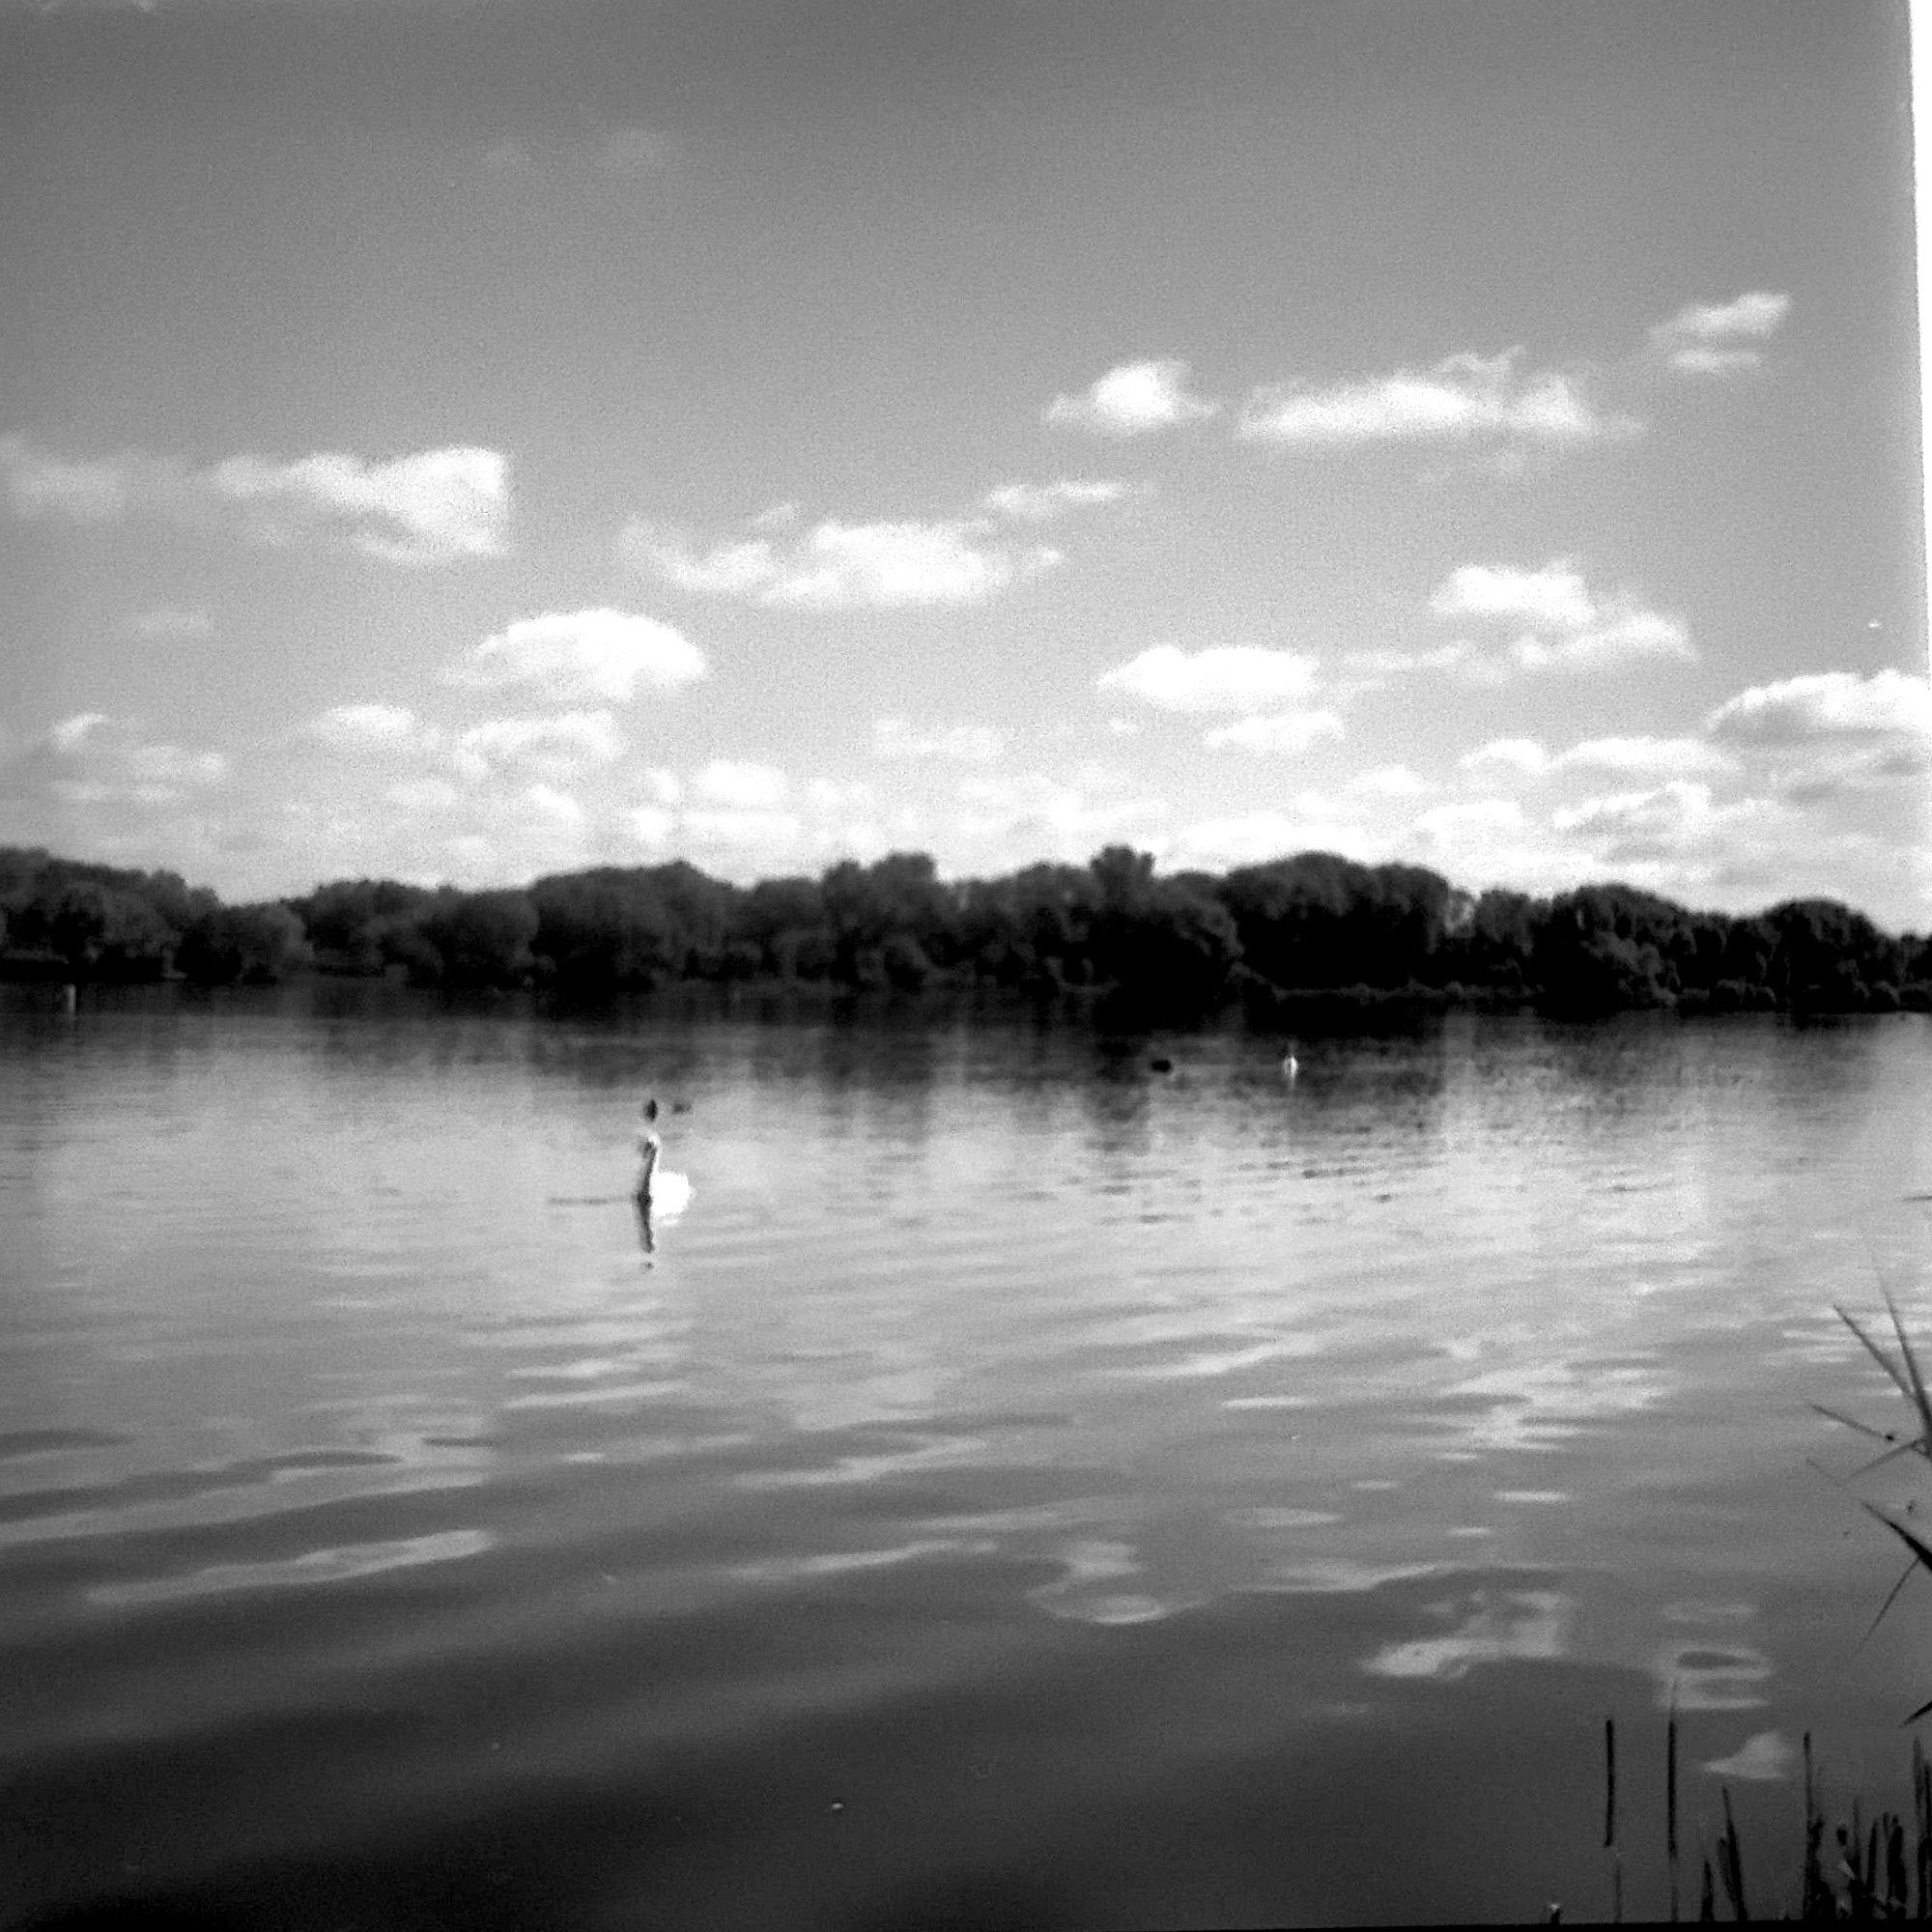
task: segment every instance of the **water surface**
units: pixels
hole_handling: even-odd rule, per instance
[[[1159,1926],[1517,1918],[1604,1912],[1602,1722],[1619,1718],[1627,1905],[1661,1912],[1662,1709],[1674,1683],[1686,1719],[1687,1817],[1715,1820],[1725,1780],[1769,1883],[1797,1864],[1795,1749],[1814,1727],[1832,1792],[1900,1795],[1903,1712],[1932,1693],[1931,1602],[1916,1591],[1860,1646],[1897,1568],[1881,1533],[1806,1461],[1849,1472],[1861,1446],[1805,1405],[1899,1419],[1830,1305],[1879,1313],[1885,1289],[1932,1334],[1932,1025],[1913,1014],[1822,1025],[1639,1016],[1585,1027],[1463,1015],[1388,1038],[1301,1041],[1293,1084],[1274,1041],[1234,1031],[1124,1042],[1009,1016],[669,1013],[560,1016],[327,983],[277,993],[87,996],[71,1018],[13,988],[0,1015],[0,1923],[178,1904],[214,1924],[292,1926]],[[695,1182],[691,1209],[644,1242],[627,1195],[637,1102],[666,1100],[666,1164]],[[1904,1468],[1863,1487],[1903,1503]]]

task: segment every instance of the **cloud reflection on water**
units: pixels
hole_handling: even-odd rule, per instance
[[[1488,1590],[1475,1592],[1476,1606],[1455,1631],[1443,1636],[1409,1640],[1382,1648],[1362,1665],[1369,1674],[1392,1678],[1422,1678],[1439,1682],[1459,1681],[1476,1664],[1513,1661],[1558,1661],[1569,1655],[1577,1603],[1567,1593],[1556,1591],[1511,1591],[1492,1596]]]
[[[300,1587],[341,1582],[395,1570],[466,1559],[485,1553],[497,1544],[495,1533],[486,1529],[474,1528],[437,1532],[413,1538],[316,1549],[293,1558],[214,1564],[185,1575],[93,1585],[84,1593],[87,1602],[112,1607],[200,1599],[260,1589]]]

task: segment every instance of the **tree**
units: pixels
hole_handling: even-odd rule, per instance
[[[299,919],[284,904],[271,902],[214,908],[200,914],[188,926],[177,954],[177,965],[188,979],[204,983],[272,982],[314,961]]]
[[[538,930],[538,913],[527,895],[514,891],[488,891],[471,894],[453,893],[438,897],[421,922],[422,934],[439,955],[441,980],[452,985],[511,986],[526,982],[535,964],[530,945]]]

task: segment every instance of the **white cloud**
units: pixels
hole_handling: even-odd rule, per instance
[[[1510,649],[1515,662],[1525,669],[1555,668],[1588,669],[1642,658],[1666,657],[1692,662],[1696,655],[1681,619],[1634,606],[1615,604],[1604,608],[1595,625],[1549,640],[1530,634],[1518,639]]]
[[[1850,672],[1829,672],[1799,676],[1746,690],[1719,705],[1707,719],[1705,728],[1713,738],[1744,746],[1790,746],[1833,739],[1932,738],[1932,682],[1889,668],[1865,676]]]
[[[1763,351],[1754,345],[1768,340],[1780,327],[1792,305],[1789,295],[1759,290],[1747,292],[1727,303],[1690,304],[1650,331],[1651,347],[1674,370],[1682,374],[1725,376],[1751,373],[1763,365]]]
[[[1163,710],[1184,713],[1253,714],[1298,699],[1310,691],[1318,668],[1316,659],[1290,651],[1252,646],[1214,646],[1189,655],[1171,643],[1151,648],[1102,674],[1097,681],[1099,690],[1123,692]]]
[[[1061,479],[1045,484],[1015,482],[995,487],[983,497],[984,506],[999,515],[1025,522],[1047,522],[1076,509],[1121,501],[1131,493],[1132,486],[1115,479]]]
[[[1682,619],[1645,607],[1632,591],[1620,590],[1603,599],[1592,594],[1576,564],[1559,558],[1536,571],[1505,565],[1471,564],[1455,569],[1433,592],[1429,609],[1440,620],[1471,619],[1490,631],[1492,647],[1470,658],[1464,668],[1499,667],[1495,644],[1505,628],[1522,623],[1534,626],[1506,642],[1506,660],[1524,669],[1555,668],[1585,669],[1644,658],[1664,657],[1694,661],[1695,652]]]
[[[1490,742],[1461,756],[1458,760],[1459,770],[1477,775],[1500,771],[1532,778],[1542,773],[1549,763],[1548,755],[1539,742],[1529,739],[1497,739]]]
[[[704,656],[674,628],[656,620],[606,608],[521,619],[483,640],[465,659],[441,673],[447,683],[486,690],[514,685],[530,686],[555,701],[629,701],[639,683],[670,690],[705,675]]]
[[[676,828],[676,813],[661,805],[645,805],[633,808],[623,816],[632,836],[641,843],[654,848],[662,848],[668,843]]]
[[[17,435],[0,438],[0,475],[16,515],[99,524],[144,510],[188,523],[234,521],[250,537],[272,545],[330,536],[386,561],[421,566],[501,553],[509,511],[508,462],[499,452],[472,446],[451,446],[403,456],[383,464],[337,452],[321,452],[288,462],[237,454],[197,472],[178,460],[127,451],[102,459],[71,461],[39,450]]]
[[[542,815],[561,824],[578,825],[583,822],[586,815],[583,808],[576,798],[547,783],[535,783],[523,792],[524,799]]]
[[[489,721],[462,732],[452,752],[457,768],[471,779],[480,780],[504,767],[554,778],[570,778],[588,768],[612,764],[624,755],[625,742],[612,714],[607,710],[567,712],[549,717],[519,717]]]
[[[1652,789],[1598,796],[1551,814],[1551,828],[1560,834],[1610,840],[1618,854],[1629,855],[1634,845],[1646,851],[1658,846],[1673,847],[1710,817],[1713,799],[1709,785],[1679,780]]]
[[[87,712],[73,715],[55,724],[48,731],[48,740],[57,751],[71,753],[79,751],[99,728],[112,722],[106,713]]]
[[[1559,754],[1551,763],[1551,770],[1562,772],[1578,769],[1664,778],[1686,778],[1699,774],[1715,774],[1730,770],[1734,761],[1703,739],[1684,736],[1666,738],[1637,735],[1610,737],[1581,742]]]
[[[1342,719],[1329,709],[1249,717],[1210,730],[1204,737],[1209,750],[1232,746],[1257,753],[1300,752],[1324,739],[1339,739],[1345,734]]]
[[[1288,446],[1345,447],[1379,441],[1414,443],[1492,440],[1555,445],[1583,444],[1633,432],[1637,425],[1597,410],[1574,377],[1550,370],[1518,375],[1519,350],[1489,356],[1466,353],[1449,355],[1428,369],[1400,369],[1386,376],[1319,387],[1289,384],[1258,386],[1243,403],[1236,433],[1245,440]]]
[[[962,724],[921,732],[900,718],[881,718],[875,722],[872,748],[875,755],[891,759],[937,759],[965,763],[989,763],[997,760],[1004,751],[1000,733],[983,725]]]
[[[768,811],[780,806],[787,794],[787,781],[783,772],[755,762],[717,759],[710,762],[695,778],[691,786],[696,795],[708,803],[741,811]]]
[[[332,706],[311,721],[308,729],[311,735],[328,744],[345,747],[382,745],[400,747],[421,742],[424,735],[412,711],[407,707],[377,703],[359,703]]]
[[[838,781],[819,778],[811,781],[805,786],[805,796],[814,811],[824,814],[874,810],[878,802],[876,787],[864,781]]]
[[[725,808],[687,810],[678,821],[681,832],[698,851],[713,850],[734,856],[766,855],[777,857],[799,843],[804,828],[796,814],[769,810]]]
[[[340,528],[356,549],[393,562],[421,565],[500,554],[508,513],[507,460],[497,451],[461,445],[432,450],[376,465],[339,453],[321,453],[284,464],[241,455],[217,463],[201,481],[209,495],[242,507],[258,538],[286,543],[319,528]]]
[[[1351,794],[1374,798],[1406,799],[1422,795],[1432,788],[1427,781],[1406,765],[1397,764],[1368,769],[1357,773],[1348,781],[1346,790]]]
[[[1430,609],[1437,617],[1509,617],[1570,628],[1587,626],[1597,613],[1583,579],[1573,564],[1560,559],[1533,572],[1508,566],[1471,564],[1457,569],[1431,594]]]
[[[36,762],[51,795],[71,807],[164,805],[224,783],[231,772],[228,756],[214,750],[192,750],[168,742],[144,741],[135,722],[86,711],[57,722],[45,734]]]
[[[1216,413],[1221,406],[1215,401],[1193,394],[1188,387],[1189,366],[1183,359],[1163,358],[1116,365],[1078,395],[1058,395],[1046,408],[1043,419],[1052,424],[1070,424],[1108,436],[1130,437],[1203,419]]]
[[[779,542],[770,533],[725,540],[700,551],[677,528],[637,519],[625,530],[620,545],[634,565],[687,592],[743,597],[769,606],[816,610],[913,608],[985,602],[1021,579],[1051,568],[1061,560],[1060,552],[1042,546],[1016,550],[997,540],[993,524],[981,518],[851,524],[827,519],[798,536]],[[771,529],[770,515],[757,522]]]
[[[1476,671],[1474,648],[1465,640],[1455,640],[1444,644],[1418,649],[1361,649],[1345,652],[1342,662],[1347,674],[1346,683],[1356,690],[1381,689],[1395,679],[1418,671]]]
[[[1923,678],[1887,668],[1866,677],[1845,671],[1809,674],[1746,690],[1716,708],[1705,722],[1708,737],[1749,760],[1761,782],[1798,807],[1821,806],[1841,795],[1923,779],[1932,772],[1932,686]]]
[[[1467,840],[1473,836],[1489,836],[1500,833],[1518,834],[1527,825],[1520,806],[1515,799],[1493,798],[1482,800],[1445,803],[1424,811],[1412,823],[1413,829],[1435,847],[1451,847]]]
[[[1293,800],[1292,812],[1271,809],[1195,822],[1181,829],[1164,847],[1161,859],[1170,869],[1199,868],[1220,870],[1260,864],[1303,851],[1324,850],[1363,859],[1370,855],[1363,832],[1347,808],[1318,792],[1302,792]]]
[[[1158,802],[1130,799],[1094,800],[1089,793],[1095,787],[1041,775],[965,779],[959,796],[967,809],[955,816],[952,830],[974,843],[997,841],[1007,854],[1024,852],[1027,860],[1039,856],[1083,861],[1101,845],[1162,817],[1166,809]]]

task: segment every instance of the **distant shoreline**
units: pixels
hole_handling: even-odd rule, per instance
[[[740,888],[684,863],[550,875],[518,889],[431,890],[389,880],[337,880],[298,898],[231,906],[169,872],[147,873],[60,859],[41,849],[0,848],[0,980],[47,983],[273,983],[311,975],[474,990],[523,989],[579,1004],[681,986],[711,986],[824,1002],[986,989],[1160,1024],[1240,1009],[1256,1024],[1289,1027],[1411,1013],[1528,1009],[1577,1017],[1651,1008],[1693,1013],[1932,1011],[1932,937],[1888,935],[1857,910],[1828,898],[1789,899],[1753,916],[1696,911],[1627,884],[1589,885],[1544,899],[1497,888],[1472,895],[1428,868],[1308,852],[1226,873],[1156,873],[1152,855],[1112,845],[1082,867],[1041,864],[1002,878],[941,881],[930,856],[911,852]]]

